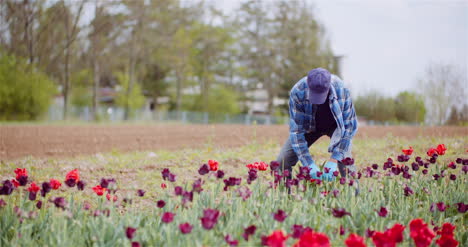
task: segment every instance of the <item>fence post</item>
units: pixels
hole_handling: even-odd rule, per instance
[[[204,112],[204,123],[207,124],[209,123],[209,116],[208,112]]]
[[[184,125],[187,121],[187,113],[188,112],[184,111],[182,113],[182,123],[184,123]]]
[[[245,123],[246,125],[250,125],[250,115],[246,115],[245,119]]]

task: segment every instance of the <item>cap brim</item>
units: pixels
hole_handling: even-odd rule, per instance
[[[309,100],[311,104],[321,104],[325,103],[326,100],[328,95],[328,91],[322,92],[324,93],[320,93],[312,92],[310,89],[309,92]]]

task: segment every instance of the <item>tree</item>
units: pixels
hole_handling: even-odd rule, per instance
[[[123,107],[128,107],[129,111],[126,120],[130,117],[132,111],[142,107],[145,103],[145,99],[142,93],[140,85],[136,82],[130,90],[130,83],[128,73],[120,72],[116,72],[116,76],[120,89],[117,95],[116,100],[116,105]]]
[[[459,111],[456,106],[452,106],[450,116],[449,116],[446,124],[451,125],[456,125],[467,126],[468,124],[468,106],[466,103]]]
[[[396,120],[395,111],[395,100],[391,98],[383,96],[377,92],[372,91],[368,93],[357,98],[354,103],[356,112],[359,116],[363,116],[370,120],[381,122],[381,123],[386,122],[391,122]]]
[[[0,51],[0,120],[36,120],[48,110],[52,97],[56,91],[54,84],[47,76],[32,65],[22,59],[7,55]]]
[[[158,98],[166,94],[169,86],[164,80],[169,70],[168,68],[164,68],[158,64],[151,65],[143,78],[142,86],[144,91],[152,98],[153,104],[154,109],[157,109]]]
[[[395,105],[395,114],[398,121],[410,123],[420,123],[424,122],[425,118],[426,110],[423,99],[421,96],[411,92],[406,91],[398,94],[396,98]]]
[[[444,124],[449,116],[451,107],[463,105],[468,103],[467,101],[468,97],[466,91],[466,87],[468,84],[467,73],[461,71],[454,66],[446,64],[431,64],[427,66],[425,76],[419,80],[419,88],[421,88],[427,110],[427,117],[426,121],[431,124]]]

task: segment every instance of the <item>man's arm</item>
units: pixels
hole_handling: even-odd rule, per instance
[[[309,152],[307,143],[304,136],[305,132],[303,124],[304,122],[305,114],[303,110],[299,109],[299,104],[295,98],[294,94],[291,93],[289,104],[290,122],[289,120],[290,130],[290,137],[291,144],[296,154],[301,162],[303,166],[309,166],[315,163],[314,162]]]
[[[339,161],[343,160],[345,158],[344,155],[349,150],[351,143],[352,138],[353,138],[357,131],[358,125],[357,119],[353,103],[348,89],[344,89],[345,95],[345,101],[344,106],[342,111],[345,133],[340,142],[333,150],[331,158],[332,159]]]

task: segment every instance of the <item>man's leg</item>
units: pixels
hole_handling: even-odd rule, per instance
[[[293,148],[292,147],[290,139],[288,138],[282,148],[276,160],[280,163],[281,171],[288,170],[290,174],[291,175],[287,178],[292,178],[292,167],[295,166],[298,161],[298,158]],[[323,134],[314,132],[313,133],[305,134],[305,138],[307,142],[308,147],[310,147],[314,142],[320,138]]]

